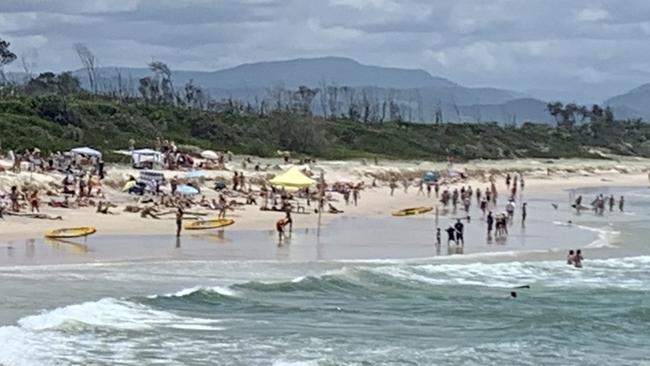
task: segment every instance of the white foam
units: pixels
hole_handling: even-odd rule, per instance
[[[586,248],[617,248],[617,246],[613,245],[612,242],[614,239],[620,235],[620,232],[608,229],[609,228],[597,228],[586,226],[580,225],[576,225],[577,228],[597,233],[597,239],[586,245]]]
[[[18,321],[18,325],[26,330],[35,331],[57,329],[67,326],[81,325],[126,330],[144,330],[151,329],[157,326],[164,325],[207,323],[215,323],[220,321],[208,319],[181,317],[168,312],[156,310],[144,305],[110,298],[106,298],[95,302],[88,302],[61,307],[41,314],[24,317]]]
[[[400,280],[410,281],[433,285],[465,285],[504,288],[522,285],[538,284],[549,287],[584,286],[596,288],[607,287],[625,288],[635,290],[644,289],[648,287],[650,256],[621,258],[602,260],[588,260],[584,262],[585,268],[577,269],[572,266],[566,265],[563,260],[553,261],[527,262],[455,264],[426,264],[411,266],[388,266],[367,268],[366,270],[380,275],[390,276]]]

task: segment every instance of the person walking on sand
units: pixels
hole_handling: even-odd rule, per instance
[[[436,228],[436,246],[440,246],[441,244],[441,232],[440,228]]]
[[[417,196],[424,195],[424,181],[422,180],[421,179],[418,183],[418,187]]]
[[[438,182],[437,181],[434,183],[434,187],[435,197],[438,198],[439,196],[440,186]]]
[[[431,184],[427,183],[426,186],[427,194],[427,198],[431,198],[431,190],[432,192]]]
[[[176,225],[177,229],[176,233],[176,237],[180,237],[181,232],[182,228],[182,223],[184,214],[183,209],[179,206],[178,208],[177,206],[176,217]]]
[[[389,183],[390,192],[390,196],[394,196],[394,192],[397,187],[397,184],[394,178],[391,178],[390,182]]]
[[[623,212],[624,210],[624,198],[622,195],[619,200],[619,208],[620,212]]]

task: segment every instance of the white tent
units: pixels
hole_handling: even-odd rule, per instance
[[[132,158],[132,165],[139,165],[142,163],[151,161],[152,163],[162,164],[163,158],[162,153],[152,149],[144,148],[146,149],[140,149],[131,151],[130,154]]]
[[[80,148],[75,148],[70,150],[71,153],[79,155],[90,156],[102,157],[102,153],[96,150],[89,147],[78,147]]]

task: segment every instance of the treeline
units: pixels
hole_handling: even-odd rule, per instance
[[[404,122],[404,110],[387,100],[382,101],[344,87],[302,88],[292,92],[277,90],[273,102],[250,104],[229,100],[216,101],[191,81],[181,87],[174,86],[169,68],[163,63],[154,62],[149,65],[153,75],[138,80],[138,95],[128,92],[128,82],[114,89],[104,89],[96,70],[96,62],[91,52],[79,44],[77,48],[92,86],[82,89],[81,82],[70,73],[43,73],[19,83],[4,82],[0,87],[0,147],[5,150],[38,147],[45,151],[62,150],[81,145],[87,145],[107,151],[128,147],[131,139],[135,140],[138,147],[153,146],[157,137],[173,140],[184,149],[197,151],[201,149],[229,150],[238,153],[274,157],[277,150],[288,150],[301,154],[324,158],[347,158],[370,157],[429,159],[468,159],[590,157],[602,157],[604,153],[650,157],[650,125],[635,121],[615,121],[609,109],[552,103],[547,107],[558,122],[557,126],[527,123],[519,127],[498,125],[494,123],[470,124],[425,124]],[[8,43],[0,40],[0,67],[16,60]],[[317,103],[328,113],[318,115],[310,108]],[[337,103],[341,100],[355,101],[351,103]],[[319,100],[321,94],[328,97]],[[383,123],[360,123],[378,121]]]
[[[650,157],[650,125],[638,122],[587,123],[569,128],[537,124],[525,124],[519,127],[504,127],[493,123],[479,124],[444,124],[438,125],[402,122],[388,122],[380,124],[365,124],[345,119],[329,119],[277,112],[263,116],[184,108],[179,106],[146,103],[139,99],[126,101],[107,96],[97,96],[82,92],[77,94],[28,96],[17,94],[12,96],[4,95],[0,100],[0,145],[4,150],[38,147],[45,151],[62,150],[81,145],[87,145],[107,151],[129,147],[129,140],[134,139],[138,147],[153,146],[157,137],[173,140],[184,149],[195,151],[202,149],[229,150],[237,153],[264,156],[276,156],[276,150],[289,150],[299,154],[334,159],[369,157],[446,160],[449,156],[459,160],[471,159],[589,157],[601,158],[603,153]]]

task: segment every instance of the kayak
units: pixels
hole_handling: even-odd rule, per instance
[[[199,230],[214,229],[229,226],[235,223],[235,221],[231,219],[212,219],[208,220],[202,220],[191,222],[183,226],[187,230]]]
[[[45,238],[54,238],[52,239],[61,238],[70,238],[83,237],[94,234],[97,230],[93,227],[78,227],[76,228],[65,228],[47,231],[45,234]]]
[[[416,207],[414,208],[409,208],[398,210],[392,212],[392,215],[398,217],[415,215],[422,214],[429,212],[433,210],[433,207]]]

